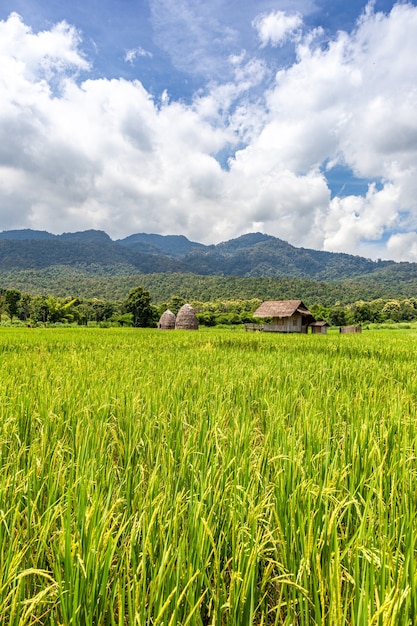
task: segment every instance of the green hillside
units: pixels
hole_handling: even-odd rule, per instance
[[[25,293],[51,295],[59,297],[74,296],[90,298],[124,299],[133,286],[140,285],[151,292],[154,302],[165,302],[174,294],[188,300],[245,299],[298,298],[327,306],[380,298],[405,298],[417,296],[417,264],[388,261],[376,262],[359,256],[297,248],[280,239],[260,233],[251,233],[229,241],[209,246],[192,242],[182,236],[149,235],[141,233],[113,242],[105,232],[93,230],[59,235],[25,229],[21,231],[6,231],[0,234],[0,289],[17,289]]]

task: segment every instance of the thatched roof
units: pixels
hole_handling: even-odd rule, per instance
[[[175,329],[196,330],[198,329],[198,321],[194,310],[192,306],[188,304],[184,304],[178,312],[175,325]]]
[[[173,313],[168,309],[161,315],[158,325],[158,329],[173,329],[175,328],[176,318],[175,314]]]
[[[253,314],[253,317],[266,318],[266,317],[279,318],[285,318],[290,317],[297,312],[305,316],[310,316],[314,320],[313,316],[301,300],[283,300],[279,301],[267,301],[261,304]]]
[[[310,324],[311,326],[320,327],[328,327],[331,325],[326,321],[316,321]]]

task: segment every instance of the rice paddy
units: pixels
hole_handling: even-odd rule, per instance
[[[338,625],[374,626],[417,624],[416,544],[417,461],[417,335],[415,331],[371,331],[358,335],[297,336],[212,330],[195,332],[128,329],[3,329],[0,333],[0,624],[15,626],[42,624],[67,626]]]

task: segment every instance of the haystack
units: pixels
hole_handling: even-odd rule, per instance
[[[158,328],[161,329],[169,330],[171,329],[175,329],[176,319],[176,318],[175,314],[168,309],[161,315],[159,322],[158,323]]]
[[[194,310],[192,306],[188,304],[184,304],[179,311],[176,318],[175,329],[186,330],[198,330],[198,321]]]

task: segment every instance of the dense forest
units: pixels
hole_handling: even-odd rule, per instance
[[[307,303],[319,303],[325,306],[332,306],[338,303],[345,305],[361,300],[369,301],[380,298],[391,299],[417,297],[417,276],[412,273],[389,271],[382,275],[360,277],[330,282],[319,281],[296,278],[216,276],[204,276],[191,273],[187,274],[171,273],[135,274],[121,276],[107,275],[94,275],[69,267],[63,272],[59,266],[42,270],[0,271],[0,285],[5,289],[17,289],[22,292],[37,295],[60,297],[77,297],[86,299],[123,300],[134,286],[140,285],[150,292],[154,303],[165,303],[174,293],[188,301],[195,300],[204,302],[216,300],[285,299],[301,299]]]
[[[374,261],[360,256],[301,248],[297,248],[285,241],[262,233],[250,233],[229,241],[213,245],[206,245],[189,241],[186,237],[143,234],[132,235],[122,240],[114,241],[103,231],[88,231],[55,235],[41,231],[22,230],[0,232],[0,284],[4,284],[8,272],[16,278],[16,274],[23,271],[51,271],[62,276],[74,271],[89,276],[123,276],[160,273],[193,274],[207,276],[220,276],[293,278],[330,282],[362,276],[372,276],[377,277],[393,268],[401,271],[403,265],[417,276],[417,264],[399,264],[388,260]]]

